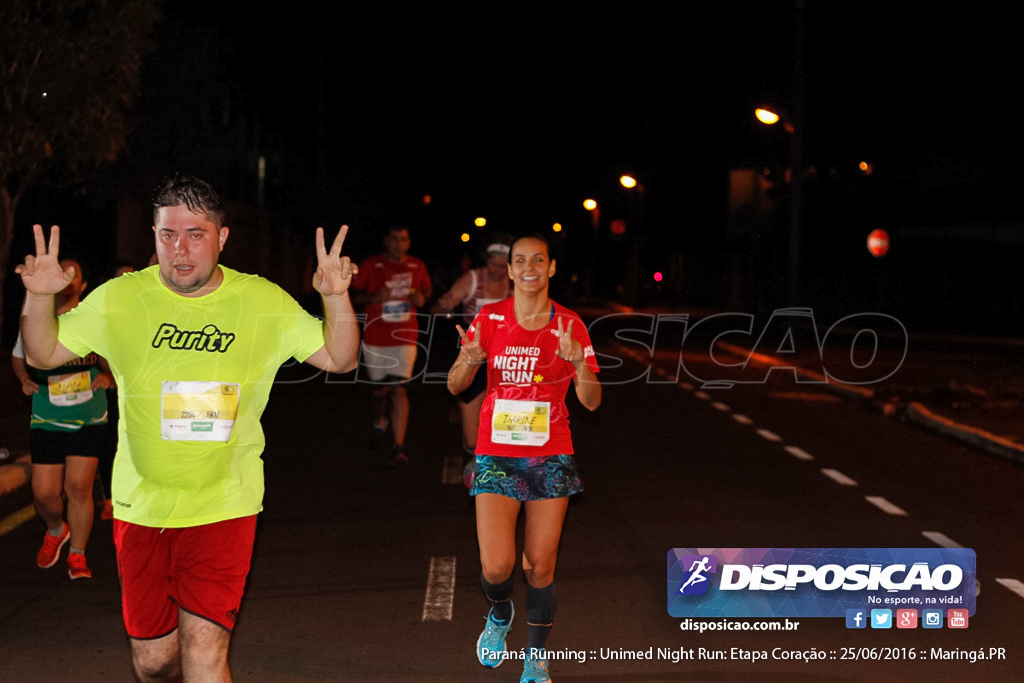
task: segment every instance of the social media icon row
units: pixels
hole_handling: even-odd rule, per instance
[[[846,627],[852,629],[868,628],[869,622],[872,629],[890,629],[894,626],[899,629],[916,629],[919,625],[919,614],[917,609],[897,609],[894,617],[892,610],[888,609],[846,609]],[[922,609],[920,613],[920,627],[930,629],[936,629],[943,628],[944,617],[942,609]],[[967,609],[949,609],[947,616],[947,627],[951,629],[964,629],[968,627],[969,613]]]

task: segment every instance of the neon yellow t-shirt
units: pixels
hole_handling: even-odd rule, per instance
[[[261,454],[266,443],[260,422],[277,370],[289,358],[303,361],[324,345],[322,322],[302,309],[296,301],[274,283],[221,266],[225,279],[217,290],[196,299],[178,295],[161,283],[156,266],[109,280],[60,319],[59,340],[66,348],[81,356],[92,350],[107,359],[117,382],[120,412],[119,439],[112,484],[115,518],[159,529],[189,527],[259,513],[265,489]]]

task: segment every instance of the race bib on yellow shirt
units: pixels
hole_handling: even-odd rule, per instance
[[[184,381],[163,381],[162,386],[162,403],[161,435],[164,440],[219,441],[225,442],[229,440],[237,416],[240,386],[235,383]]]
[[[78,405],[89,401],[93,395],[89,370],[67,374],[49,376],[48,381],[49,400],[51,404],[60,407],[64,407]]]
[[[497,399],[494,408],[491,439],[493,443],[533,446],[540,446],[546,443],[550,437],[549,426],[550,402]]]

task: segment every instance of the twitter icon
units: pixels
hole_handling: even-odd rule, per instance
[[[871,609],[871,627],[877,629],[888,629],[892,628],[892,611],[889,609]]]

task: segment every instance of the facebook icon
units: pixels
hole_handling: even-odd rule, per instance
[[[849,629],[861,629],[866,628],[866,611],[862,609],[846,609],[846,627]]]

